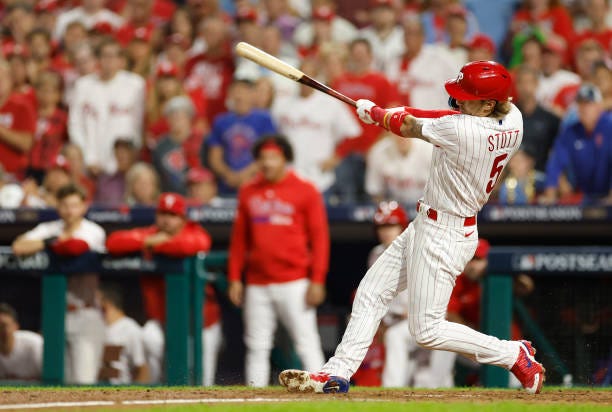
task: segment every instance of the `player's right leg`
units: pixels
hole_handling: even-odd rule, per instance
[[[287,370],[281,373],[278,380],[291,391],[312,392],[348,392],[348,381],[358,368],[362,361],[370,345],[382,318],[387,312],[389,303],[400,291],[406,289],[406,262],[404,250],[413,235],[413,230],[410,225],[385,251],[368,271],[360,283],[353,304],[350,319],[341,342],[338,346],[333,357],[326,363],[320,372],[315,374],[304,371]]]
[[[270,378],[270,355],[273,345],[273,341],[277,323],[276,313],[269,295],[268,286],[247,285],[245,289],[245,295],[243,311],[244,329],[244,340],[246,348],[245,369],[246,384],[251,386],[260,387],[268,386]]]
[[[475,227],[465,228],[447,227],[420,216],[410,225],[416,227],[414,247],[410,252],[410,264],[408,272],[409,313],[408,317],[410,330],[419,345],[430,349],[445,350],[455,352],[481,363],[498,366],[512,370],[528,392],[533,393],[539,392],[544,376],[543,366],[533,359],[534,352],[531,347],[516,341],[501,340],[493,336],[486,335],[461,324],[445,320],[446,310],[455,281],[455,277],[460,273],[474,253],[476,246],[476,236],[467,239],[463,233],[464,228],[472,232]]]

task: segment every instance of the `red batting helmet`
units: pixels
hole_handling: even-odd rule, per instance
[[[374,216],[374,222],[376,226],[391,225],[399,225],[405,229],[409,223],[409,219],[404,209],[395,201],[383,201],[379,203],[378,208]]]
[[[462,68],[457,78],[446,81],[445,86],[446,90],[451,97],[457,100],[490,100],[504,101],[509,99],[512,80],[510,74],[504,66],[498,63],[491,61],[476,61],[465,64]]]

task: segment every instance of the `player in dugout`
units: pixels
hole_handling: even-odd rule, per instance
[[[97,296],[99,279],[96,273],[83,273],[71,275],[68,280],[66,330],[65,383],[86,384],[96,383],[103,349],[105,326]],[[85,218],[87,207],[85,191],[71,183],[60,188],[56,195],[58,203],[57,212],[60,219],[53,221],[41,223],[33,229],[18,237],[12,244],[13,252],[18,256],[31,255],[46,249],[62,257],[75,257],[91,251],[104,252],[105,231],[99,225]]]
[[[185,197],[175,193],[162,193],[159,198],[154,225],[148,227],[117,231],[109,235],[106,245],[109,253],[115,255],[123,255],[141,252],[145,254],[157,254],[177,258],[187,257],[210,250],[211,242],[209,234],[198,223],[190,221],[186,218],[187,210]],[[145,343],[152,382],[159,382],[163,373],[162,368],[164,337],[162,326],[166,323],[165,284],[162,276],[146,275],[141,278],[141,287],[146,313],[149,319],[145,327]],[[221,341],[220,309],[212,286],[207,284],[205,292],[205,303],[202,309],[205,322],[202,333],[203,339],[203,385],[213,386],[216,369],[217,357]]]
[[[405,138],[419,138],[434,145],[429,178],[422,198],[417,205],[418,215],[403,233],[389,246],[368,271],[360,283],[352,309],[350,321],[334,355],[319,372],[288,370],[281,372],[278,380],[291,391],[331,393],[348,391],[350,379],[361,363],[393,298],[404,289],[408,291],[408,326],[417,343],[426,348],[455,352],[480,363],[498,366],[510,370],[529,394],[540,393],[546,370],[535,359],[535,350],[530,342],[503,340],[479,332],[459,323],[449,322],[446,318],[447,306],[457,277],[474,255],[478,242],[477,213],[487,201],[506,165],[520,146],[523,134],[522,112],[510,101],[512,78],[506,68],[494,61],[477,61],[465,64],[456,78],[445,81],[445,87],[450,96],[449,103],[454,110],[423,110],[407,107],[386,110],[367,100],[356,101],[357,113],[362,121],[369,124],[375,123]]]

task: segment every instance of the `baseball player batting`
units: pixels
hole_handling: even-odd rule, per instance
[[[360,364],[391,301],[400,292],[407,289],[409,298],[408,323],[410,331],[419,345],[427,348],[455,352],[480,363],[499,366],[510,370],[530,394],[539,393],[545,378],[545,368],[534,359],[535,351],[530,342],[501,340],[481,333],[461,324],[449,322],[444,318],[456,277],[474,255],[478,240],[476,216],[487,200],[508,161],[518,149],[523,135],[523,124],[521,112],[510,101],[511,76],[503,66],[491,61],[475,61],[463,66],[457,78],[445,82],[452,111],[428,111],[407,107],[385,110],[366,100],[357,101],[357,113],[364,123],[375,123],[401,136],[422,139],[434,145],[430,174],[423,196],[417,205],[418,217],[385,251],[368,271],[359,285],[348,326],[334,355],[317,374],[298,370],[284,370],[279,377],[280,383],[293,392],[348,392],[349,380]]]

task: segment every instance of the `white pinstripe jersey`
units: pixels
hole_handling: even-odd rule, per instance
[[[512,105],[511,111],[502,120],[489,117],[480,117],[461,114],[446,116],[436,119],[423,119],[425,123],[421,132],[434,146],[430,174],[424,193],[423,201],[434,209],[457,216],[467,217],[475,215],[487,201],[493,189],[509,160],[519,148],[523,135],[523,125],[522,114],[516,106]]]

